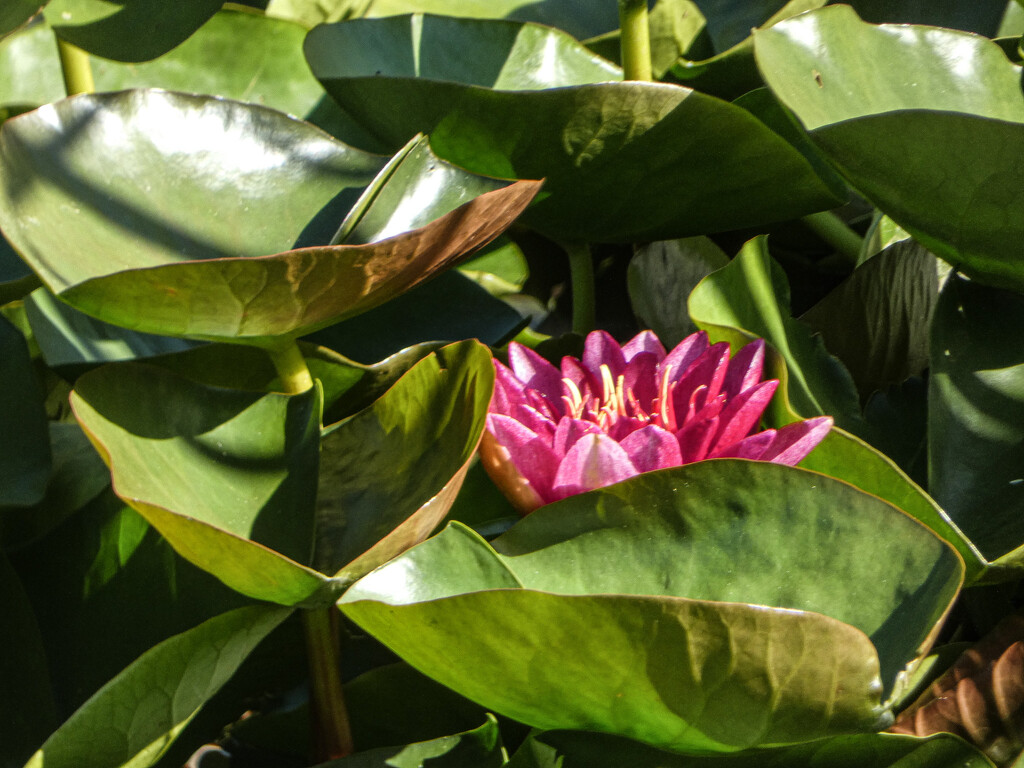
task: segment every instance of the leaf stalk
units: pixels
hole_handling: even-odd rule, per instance
[[[620,36],[621,56],[625,80],[648,81],[653,80],[650,37],[647,0],[619,0]]]
[[[562,247],[568,255],[570,268],[572,297],[572,331],[584,336],[596,327],[595,278],[592,253],[588,244],[584,242],[562,243]]]
[[[302,611],[309,666],[311,693],[311,720],[314,732],[314,759],[317,763],[342,758],[352,753],[354,749],[349,721],[341,681],[338,612],[333,604],[324,608]]]
[[[58,53],[60,59],[65,86],[66,94],[70,96],[82,93],[95,93],[95,85],[89,55],[82,49],[58,37],[57,38]]]
[[[803,217],[800,220],[819,237],[832,247],[848,261],[851,266],[856,266],[859,260],[863,240],[835,214],[828,211],[811,214]]]
[[[281,381],[284,392],[288,394],[298,394],[309,390],[313,385],[312,377],[304,358],[295,341],[291,340],[279,347],[268,348],[268,353]]]

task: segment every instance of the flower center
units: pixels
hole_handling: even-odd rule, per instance
[[[568,416],[597,424],[602,430],[607,431],[623,420],[633,420],[636,429],[651,423],[674,433],[679,427],[672,398],[677,382],[669,380],[667,371],[661,373],[657,396],[653,398],[649,410],[642,406],[632,389],[625,385],[625,375],[613,376],[608,365],[600,365],[601,380],[601,392],[599,396],[581,393],[577,384],[569,378],[562,378],[564,392],[562,398]],[[698,392],[707,387],[701,387],[694,393],[695,397]],[[695,403],[691,402],[690,411],[694,410]]]

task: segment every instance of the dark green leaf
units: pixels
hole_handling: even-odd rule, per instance
[[[482,705],[537,727],[598,729],[679,750],[722,751],[879,727],[887,717],[879,699],[906,665],[913,666],[929,644],[958,587],[963,570],[958,557],[924,528],[880,500],[824,476],[774,464],[720,460],[656,472],[540,509],[494,542],[496,552],[458,523],[358,582],[341,600],[342,610],[418,668]],[[744,647],[741,657],[728,649]]]
[[[4,404],[0,418],[0,434],[4,435],[0,447],[0,505],[30,506],[42,500],[50,471],[51,459],[46,414],[43,403],[43,393],[35,376],[24,335],[5,318],[0,317],[0,399]]]
[[[1008,4],[1002,0],[976,0],[966,3],[955,0],[862,0],[851,0],[847,4],[852,6],[864,20],[874,23],[886,22],[908,24],[923,24],[969,31],[990,37],[995,35],[1007,7],[1016,4],[1011,0]]]
[[[852,9],[838,5],[792,19],[755,34],[758,63],[767,82],[781,101],[796,114],[813,139],[844,177],[932,252],[986,283],[1024,289],[1024,262],[1015,244],[1024,237],[1024,206],[1019,178],[1024,171],[1024,95],[1021,90],[1021,68],[1009,62],[996,44],[978,36],[952,30],[901,26],[879,27],[859,22]]]
[[[21,581],[4,554],[0,551],[0,613],[4,618],[0,625],[0,643],[5,651],[0,657],[0,678],[3,682],[3,695],[0,699],[0,740],[3,744],[0,760],[1,768],[17,768],[23,764],[58,723],[56,709],[53,699],[48,666],[41,635],[33,610],[22,587]]]
[[[426,538],[444,518],[457,493],[480,439],[493,385],[493,367],[488,349],[471,340],[440,349],[411,368],[392,388],[371,406],[337,425],[323,437],[317,520],[316,566],[323,572],[354,580]]]
[[[280,607],[252,606],[224,614],[163,642],[148,651],[100,690],[51,736],[28,762],[26,768],[99,768],[125,767],[144,768],[154,763],[203,704],[219,690],[261,640],[288,616],[289,611]]]
[[[49,0],[45,15],[60,37],[88,52],[105,58],[129,62],[140,62],[153,59],[171,50],[191,35],[220,9],[223,0],[181,0],[172,4],[159,0],[120,0],[113,4],[101,0]]]
[[[924,739],[886,734],[843,736],[798,746],[748,752],[740,755],[697,757],[674,755],[621,738],[606,735],[555,731],[536,735],[524,744],[509,763],[507,768],[616,768],[627,765],[631,768],[992,768],[992,764],[969,745],[954,736],[940,735]]]
[[[130,363],[101,368],[79,379],[71,401],[77,418],[110,465],[115,491],[164,535],[181,554],[243,594],[288,605],[307,599],[326,584],[324,577],[303,565],[312,555],[320,402],[318,390],[292,396],[231,391],[204,386],[159,368]]]
[[[0,8],[0,39],[12,32],[25,23],[46,4],[45,0],[6,0],[5,4]]]
[[[432,146],[439,156],[477,173],[509,178],[546,178],[545,196],[524,215],[524,222],[557,238],[599,241],[661,239],[761,224],[831,207],[845,199],[845,192],[818,177],[798,151],[744,110],[708,96],[668,84],[607,82],[621,79],[621,71],[555,29],[500,21],[413,16],[357,20],[319,27],[307,37],[306,53],[315,74],[346,111],[390,146],[397,148],[418,132],[430,133]],[[458,58],[447,55],[454,45],[463,52]]]
[[[981,286],[958,277],[951,277],[940,297],[932,330],[929,405],[929,473],[931,493],[998,571],[1008,569],[1005,578],[1017,578],[1024,563],[1024,387],[1024,298],[1013,292]]]

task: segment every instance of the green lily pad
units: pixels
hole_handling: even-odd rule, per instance
[[[19,28],[41,10],[47,2],[38,0],[8,0],[0,9],[0,39]]]
[[[155,763],[204,703],[220,689],[263,638],[289,615],[290,611],[279,607],[253,606],[225,613],[153,647],[100,690],[53,733],[28,762],[25,768],[145,768]]]
[[[225,100],[156,91],[131,91],[70,99],[7,122],[0,137],[0,170],[7,181],[0,190],[0,223],[16,248],[53,292],[77,308],[104,321],[149,333],[273,345],[282,336],[298,336],[381,303],[475,250],[502,231],[537,193],[538,182],[520,182],[482,196],[421,228],[376,244],[324,247],[362,188],[380,168],[382,159],[339,143],[311,126],[264,108]],[[74,234],[77,259],[65,259],[66,242]],[[41,141],[60,148],[40,152]],[[119,174],[107,173],[113,163]]]
[[[1024,94],[1020,91],[1021,67],[1008,61],[997,44],[969,33],[928,27],[875,26],[860,22],[850,7],[836,6],[791,19],[755,34],[757,61],[768,85],[801,122],[821,150],[848,181],[934,253],[982,282],[1024,291],[1024,260],[1015,244],[1024,238],[1024,202],[1019,182],[1024,154]]]
[[[808,744],[770,750],[760,750],[745,754],[704,758],[674,755],[614,736],[555,731],[533,735],[517,752],[509,763],[507,768],[610,768],[626,765],[636,768],[992,768],[992,763],[974,748],[959,738],[948,734],[938,734],[924,739],[890,734],[841,736]]]
[[[436,154],[476,173],[507,178],[546,178],[545,195],[525,213],[523,222],[558,239],[604,241],[663,239],[761,224],[839,205],[847,192],[820,178],[800,152],[743,109],[676,85],[621,81],[621,69],[597,57],[563,32],[532,24],[416,15],[378,19],[361,19],[315,28],[306,39],[306,55],[315,74],[341,106],[384,144],[397,148],[418,132],[429,133]],[[463,53],[458,58],[447,55],[454,45]]]
[[[51,461],[46,412],[44,406],[42,388],[35,375],[25,339],[21,332],[5,318],[0,317],[0,396],[5,404],[0,421],[3,437],[0,447],[0,505],[31,506],[42,499],[50,473]]]
[[[115,491],[169,540],[180,554],[242,594],[287,605],[298,603],[329,587],[324,576],[305,566],[312,554],[320,401],[317,389],[295,396],[221,390],[196,383],[159,368],[132,363],[100,368],[80,378],[71,397],[74,414],[111,469]]]
[[[932,330],[929,390],[929,475],[932,494],[991,564],[990,579],[1017,579],[1024,567],[1024,423],[1020,404],[1024,397],[1024,299],[1016,293],[987,287],[953,276],[940,295]]]
[[[338,603],[343,612],[417,668],[482,705],[539,728],[573,728],[615,733],[676,751],[727,752],[762,744],[778,744],[883,727],[891,718],[884,704],[905,667],[913,667],[925,654],[960,585],[963,567],[957,555],[924,527],[877,498],[816,473],[768,463],[716,460],[655,472],[553,504],[532,514],[490,545],[458,523],[357,582]]]
[[[129,62],[141,62],[156,58],[177,46],[196,31],[220,9],[223,0],[184,0],[171,4],[158,0],[122,0],[112,3],[101,0],[49,0],[45,15],[60,37],[86,51],[105,58]]]
[[[457,494],[481,437],[493,386],[493,367],[489,350],[478,342],[468,341],[442,348],[417,363],[373,404],[326,432],[323,438],[317,513],[316,567],[324,572],[352,582],[430,535],[445,516]]]

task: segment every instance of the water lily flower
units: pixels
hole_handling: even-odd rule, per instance
[[[624,480],[640,473],[715,458],[741,458],[796,466],[827,434],[833,425],[830,417],[813,418],[777,429],[755,430],[778,385],[778,380],[761,381],[764,357],[764,340],[753,341],[731,357],[728,343],[711,344],[705,331],[689,335],[668,354],[654,333],[645,330],[621,347],[607,332],[595,331],[586,338],[582,359],[563,357],[560,370],[526,347],[512,342],[508,351],[510,368],[495,360],[496,380],[480,455],[491,478],[522,514],[563,498]]]

